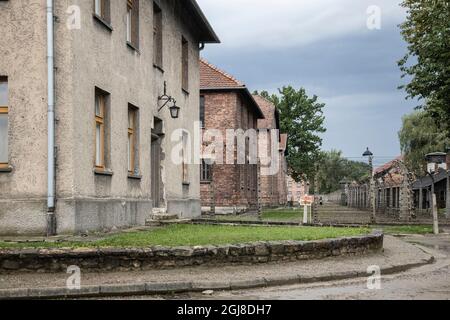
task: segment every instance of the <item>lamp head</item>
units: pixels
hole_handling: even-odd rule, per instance
[[[364,157],[369,157],[373,156],[373,153],[369,150],[368,146],[367,149],[363,154]]]
[[[169,108],[171,116],[174,119],[178,119],[179,117],[180,107],[177,106],[175,102],[170,108]]]

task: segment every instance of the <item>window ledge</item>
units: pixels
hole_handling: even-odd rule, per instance
[[[138,54],[140,53],[138,48],[135,47],[131,42],[127,41],[126,42],[126,43],[128,47],[129,48],[138,53]]]
[[[6,166],[4,167],[0,167],[0,173],[9,173],[13,171],[13,167],[11,166]]]
[[[111,25],[105,20],[100,16],[94,13],[93,16],[95,21],[96,20],[98,22],[111,32],[113,31],[113,29]]]
[[[188,187],[190,186],[190,182],[183,182],[182,185]]]
[[[113,176],[113,174],[114,174],[112,170],[107,169],[101,170],[103,169],[94,168],[94,173],[95,175],[104,176]]]
[[[157,64],[153,64],[153,67],[158,70],[162,73],[165,73],[164,69],[158,65]]]
[[[135,180],[141,180],[142,178],[142,176],[137,174],[130,174],[130,172],[128,175],[128,179]]]

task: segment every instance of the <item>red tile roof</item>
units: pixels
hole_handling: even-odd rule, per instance
[[[398,157],[391,161],[387,163],[382,166],[381,166],[376,169],[375,170],[374,174],[376,175],[388,170],[392,168],[394,164],[395,161],[399,161],[403,160],[403,156],[398,156]]]
[[[260,119],[264,119],[264,115],[259,106],[252,95],[244,84],[239,81],[232,76],[216,67],[205,60],[200,58],[200,91],[220,91],[224,90],[231,91],[237,91],[247,100],[249,104],[254,110],[259,120]]]
[[[232,76],[216,67],[205,60],[200,58],[200,85],[201,89],[229,88],[243,88],[246,86],[240,82]]]

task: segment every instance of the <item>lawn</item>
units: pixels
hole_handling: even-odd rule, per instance
[[[379,228],[383,229],[384,233],[387,234],[428,234],[433,233],[433,227],[428,225],[402,225],[398,226],[379,226]]]
[[[285,210],[269,210],[263,211],[262,216],[262,221],[283,222],[298,222],[302,221],[303,217],[303,210],[289,210],[283,209]],[[215,218],[222,221],[255,221],[259,218],[255,215],[236,215],[238,216],[230,215],[216,215]]]
[[[0,248],[70,248],[125,247],[147,247],[159,245],[168,247],[179,246],[212,245],[246,243],[250,242],[261,241],[298,240],[306,241],[360,235],[369,233],[371,230],[367,228],[343,228],[321,227],[268,227],[234,226],[194,225],[171,225],[164,227],[149,231],[145,231],[112,235],[100,240],[89,242],[65,242],[15,243],[0,242]]]

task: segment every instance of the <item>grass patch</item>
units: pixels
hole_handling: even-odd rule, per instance
[[[79,248],[116,247],[121,248],[138,247],[148,247],[158,245],[171,247],[176,246],[214,245],[243,243],[261,241],[300,240],[305,241],[361,235],[369,233],[371,230],[367,228],[300,227],[267,227],[233,226],[193,225],[171,225],[150,231],[146,231],[129,233],[123,233],[106,237],[105,239],[89,242],[60,242],[52,243],[48,242],[36,243],[12,243],[0,242],[0,248]]]
[[[378,227],[383,229],[384,233],[389,234],[428,234],[433,233],[433,228],[432,226],[424,225],[412,225],[410,226],[406,225],[404,226],[380,226]]]
[[[262,221],[281,222],[299,222],[303,220],[303,210],[267,210],[262,212]],[[229,215],[216,215],[215,218],[221,221],[255,221],[259,218],[255,215],[235,215],[237,216]]]

